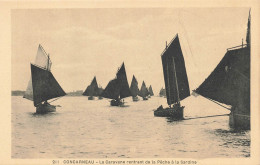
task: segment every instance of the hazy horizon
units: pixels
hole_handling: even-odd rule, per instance
[[[30,63],[34,62],[39,43],[41,44],[52,60],[52,73],[65,92],[69,92],[79,90],[85,90],[92,80],[94,76],[96,76],[98,84],[105,88],[108,82],[115,77],[118,68],[124,61],[129,85],[130,86],[133,74],[135,75],[139,84],[139,89],[144,79],[147,86],[152,85],[155,95],[158,95],[160,89],[164,87],[164,83],[161,59],[161,54],[165,47],[165,41],[170,42],[174,36],[178,33],[184,57],[191,91],[199,86],[213,70],[223,57],[227,48],[239,45],[241,45],[243,37],[245,44],[249,8],[139,8],[98,9],[18,9],[12,10],[12,86],[11,90],[26,90],[27,85],[30,78]]]

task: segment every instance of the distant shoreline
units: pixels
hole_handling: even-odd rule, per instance
[[[13,90],[15,91],[11,91],[11,96],[23,96],[25,92],[26,91],[17,90]]]
[[[78,90],[74,92],[68,92],[66,96],[83,96],[82,93],[83,95],[83,90]],[[14,90],[12,91],[11,92],[11,96],[23,96],[25,92],[26,91],[18,90]]]

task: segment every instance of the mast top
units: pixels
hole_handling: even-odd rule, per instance
[[[48,56],[48,55],[40,43],[39,46],[41,49],[42,49],[46,56]]]
[[[177,33],[170,42],[168,45],[166,40],[166,50],[165,48],[161,54],[161,57],[167,50],[167,49],[172,43],[177,37],[178,39],[178,33]]]
[[[246,39],[247,45],[251,46],[250,45],[251,37],[250,25],[251,27],[251,10],[250,8],[249,13],[247,27],[247,32]]]

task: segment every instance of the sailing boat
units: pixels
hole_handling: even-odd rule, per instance
[[[41,67],[34,64],[31,64],[31,73],[33,97],[34,106],[36,107],[36,113],[43,113],[52,112],[56,111],[56,106],[50,105],[47,101],[51,99],[66,95],[66,94],[60,86],[54,77],[50,70],[49,60],[50,62],[49,56],[46,57],[48,57],[47,61],[47,65],[46,68]]]
[[[154,115],[156,116],[165,117],[171,117],[175,120],[178,120],[183,119],[183,112],[184,106],[180,106],[180,101],[184,99],[189,96],[190,96],[190,92],[188,80],[185,65],[184,58],[181,49],[178,34],[175,37],[168,46],[166,42],[166,48],[163,52],[161,57],[162,61],[164,77],[166,91],[167,101],[169,108],[163,108],[162,105],[154,111]]]
[[[162,87],[159,93],[159,96],[162,97],[166,97],[166,90],[163,88]]]
[[[132,96],[133,101],[138,101],[139,99],[137,95],[138,95],[139,91],[138,87],[138,83],[134,75],[133,76],[131,84],[130,89]]]
[[[146,87],[148,92],[147,98],[151,98],[150,92],[148,87]]]
[[[104,90],[102,94],[103,97],[107,98],[112,99],[111,102],[111,106],[121,106],[125,103],[121,100],[124,98],[131,96],[131,92],[129,88],[129,84],[128,83],[125,68],[124,62],[118,71],[116,75],[116,78],[110,81]]]
[[[154,96],[153,90],[151,85],[150,84],[148,91],[149,91],[149,95],[152,96]]]
[[[98,86],[98,98],[99,100],[103,99],[102,94],[104,89],[100,86],[99,88]]]
[[[202,84],[196,89],[196,93],[222,106],[220,103],[231,105],[231,109],[226,107],[224,108],[231,110],[229,117],[229,125],[236,129],[250,129],[250,53],[250,24],[251,20],[249,11],[248,25],[247,34],[246,40],[247,44],[243,44],[243,39],[242,41],[242,45],[236,46],[237,47],[228,48],[226,53],[220,62],[214,70]]]
[[[48,59],[48,55],[40,44],[39,44],[37,53],[34,64],[41,67],[47,69],[45,70],[50,70],[51,68],[52,63],[49,57]],[[23,98],[25,98],[29,100],[33,101],[33,92],[32,83],[32,79],[31,76],[29,81],[25,92]]]
[[[146,86],[144,81],[143,80],[142,85],[139,93],[139,97],[140,95],[143,99],[144,100],[148,100],[147,96],[149,95],[149,92]]]
[[[94,77],[91,83],[86,89],[82,95],[86,96],[90,96],[88,98],[88,100],[94,100],[94,96],[98,96],[99,89],[97,84],[96,77]]]

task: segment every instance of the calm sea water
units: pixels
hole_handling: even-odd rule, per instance
[[[131,98],[125,99],[127,107],[111,107],[107,99],[89,101],[87,97],[64,97],[52,103],[54,105],[59,105],[62,107],[57,107],[57,112],[44,115],[36,115],[34,106],[31,101],[24,99],[20,96],[12,96],[12,158],[153,158],[166,157],[170,158],[185,157],[193,158],[240,157],[246,157],[250,156],[250,131],[244,131],[234,132],[228,125],[228,116],[205,118],[186,120],[176,122],[166,118],[154,117],[153,110],[162,104],[166,106],[166,98],[154,97],[147,101],[132,102]],[[192,96],[181,102],[185,106],[184,113],[185,118],[192,118],[213,115],[228,114],[229,111],[201,97],[194,97]]]

